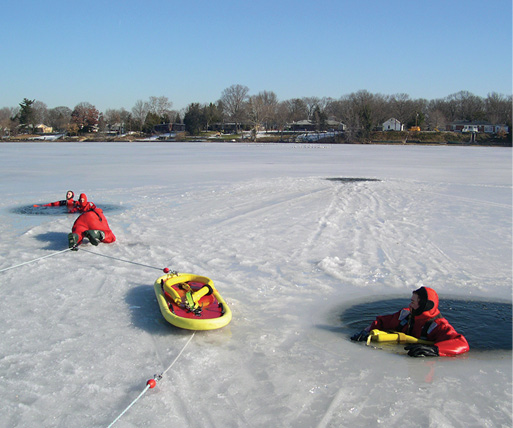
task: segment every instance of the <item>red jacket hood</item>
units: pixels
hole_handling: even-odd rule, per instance
[[[82,209],[87,206],[87,196],[83,193],[81,193],[79,197],[79,199],[77,205]],[[82,202],[82,197],[84,200],[84,202]]]
[[[440,314],[439,307],[438,309],[439,303],[439,299],[436,291],[431,288],[427,287],[421,287],[426,291],[427,295],[427,300],[425,306],[425,310],[419,315],[416,318],[420,317],[429,319],[435,317]]]

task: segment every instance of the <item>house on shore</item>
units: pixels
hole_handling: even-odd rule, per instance
[[[404,125],[398,120],[394,118],[390,118],[382,124],[382,127],[383,131],[403,131],[404,129]]]
[[[295,121],[286,125],[285,128],[291,131],[309,132],[318,131],[319,123],[315,122],[311,120],[303,120],[299,121]],[[328,119],[323,123],[325,130],[338,131],[344,131],[346,126],[342,123],[338,121],[332,119]]]
[[[483,121],[455,121],[446,125],[446,131],[457,132],[472,132],[481,133],[496,134],[501,132],[509,133],[509,127],[504,124],[493,124],[489,122]]]
[[[47,126],[43,124],[38,124],[40,125],[35,126],[34,131],[39,134],[48,134],[53,132],[53,128],[49,126]]]
[[[153,129],[153,133],[158,134],[167,134],[173,132],[184,132],[185,130],[185,124],[179,123],[165,123],[167,124],[162,124],[154,125]]]

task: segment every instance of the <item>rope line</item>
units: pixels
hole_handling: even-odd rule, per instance
[[[64,250],[63,250],[44,256],[16,265],[6,268],[0,270],[0,272],[2,272],[19,267],[36,261],[54,256],[71,250],[71,248],[69,248]]]
[[[98,253],[82,248],[79,249],[83,251],[100,256],[120,261],[132,264],[150,268],[160,270],[162,271],[162,268],[157,267],[144,264],[128,260],[126,260],[103,254]]]
[[[153,379],[148,380],[147,384],[143,391],[139,394],[137,398],[132,401],[107,428],[111,428],[130,408],[145,394],[148,389],[155,387],[156,383],[160,381],[165,374],[169,371],[178,360],[189,344],[192,340],[196,332],[194,331],[186,343],[167,369],[163,371],[160,375],[156,374]]]
[[[150,387],[150,386],[148,383],[145,388],[139,395],[135,400],[133,400],[131,404],[125,409],[123,411],[108,427],[109,428],[111,428],[127,411],[139,400]]]

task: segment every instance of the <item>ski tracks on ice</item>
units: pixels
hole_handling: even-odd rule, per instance
[[[423,215],[424,201],[419,202],[419,189],[407,183],[401,182],[382,182],[334,183],[324,194],[324,208],[317,213],[317,218],[313,219],[303,245],[295,250],[291,257],[301,263],[306,263],[338,280],[352,283],[358,286],[381,284],[397,287],[410,283],[433,279],[436,275],[448,275],[457,268],[451,257],[432,240]]]

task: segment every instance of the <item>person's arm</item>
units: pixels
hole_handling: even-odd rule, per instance
[[[41,205],[39,206],[47,207],[54,206],[58,206],[65,205],[66,203],[66,201],[57,201],[50,203]]]
[[[469,351],[469,346],[465,337],[457,332],[447,321],[442,323],[437,323],[437,325],[429,335],[428,333],[428,340],[434,340],[434,345],[438,348],[439,356],[455,356]]]
[[[422,357],[455,356],[469,351],[469,346],[465,337],[457,332],[445,319],[433,323],[426,339],[435,343],[431,345],[425,344],[412,344],[405,347],[408,352],[408,355],[412,357]]]
[[[392,330],[397,328],[399,318],[401,311],[393,314],[387,315],[379,316],[367,327],[361,331],[351,336],[351,340],[356,341],[366,341],[370,331],[375,329],[382,330]]]

